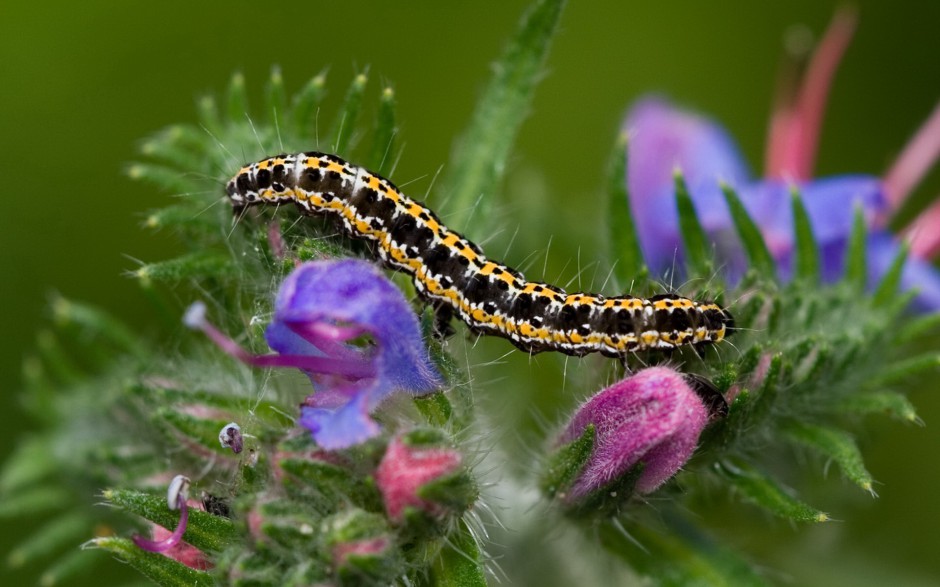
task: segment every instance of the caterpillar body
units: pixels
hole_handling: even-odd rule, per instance
[[[715,302],[697,301],[669,294],[643,298],[628,295],[607,297],[589,293],[569,293],[552,285],[526,280],[519,271],[486,258],[479,247],[443,224],[431,209],[406,196],[387,179],[333,155],[316,152],[277,155],[243,167],[226,185],[226,192],[237,214],[250,205],[293,203],[304,215],[330,215],[339,219],[349,236],[373,242],[381,260],[388,266],[411,275],[418,292],[448,318],[453,312],[475,332],[504,337],[521,349],[534,353],[551,350],[577,356],[595,352],[618,358],[636,351],[718,343],[735,328],[732,316]]]

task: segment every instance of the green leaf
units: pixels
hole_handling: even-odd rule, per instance
[[[621,559],[642,574],[653,579],[656,585],[676,587],[697,586],[761,586],[767,584],[735,550],[724,548],[711,537],[671,512],[663,512],[661,516],[667,528],[656,528],[642,522],[633,524],[627,529],[619,518],[610,518],[601,523],[598,528],[600,544],[611,555]]]
[[[723,183],[721,187],[737,232],[751,267],[761,275],[766,277],[776,275],[775,264],[759,229],[750,216],[733,188],[729,185]]]
[[[799,522],[812,522],[816,523],[830,521],[829,516],[793,497],[768,476],[747,465],[722,462],[715,465],[717,470],[726,479],[748,500],[780,517]]]
[[[490,201],[504,172],[511,148],[522,122],[528,113],[535,87],[541,76],[544,64],[565,0],[538,0],[526,12],[517,30],[503,54],[493,67],[494,73],[480,99],[470,122],[455,144],[451,155],[449,169],[439,191],[447,200],[447,216],[458,230],[466,231],[470,226],[469,219],[476,212],[477,218],[472,231],[481,233],[488,224]]]
[[[933,335],[940,330],[940,312],[934,312],[932,313],[914,317],[907,320],[898,333],[896,340],[900,343],[905,343],[919,338],[925,335]]]
[[[875,373],[869,383],[880,384],[886,384],[913,377],[930,370],[936,370],[940,369],[940,355],[933,353],[925,353],[907,359],[893,362],[887,367],[880,370]]]
[[[48,486],[40,486],[15,495],[5,496],[0,506],[0,519],[28,516],[60,509],[64,506],[70,504],[73,496],[70,492],[63,488]]]
[[[886,271],[872,296],[873,305],[877,307],[889,305],[897,295],[899,290],[902,273],[909,251],[909,245],[906,243],[902,243],[899,251],[888,270]]]
[[[331,145],[332,152],[341,155],[348,147],[354,131],[361,107],[364,93],[368,80],[368,72],[364,71],[354,78],[347,91],[343,102],[330,134],[334,141]]]
[[[212,134],[216,136],[222,132],[222,125],[217,101],[212,95],[203,95],[197,101],[197,107],[198,119],[202,127]]]
[[[98,308],[69,300],[56,294],[51,301],[51,306],[54,318],[60,326],[76,326],[82,329],[83,334],[89,334],[102,339],[113,345],[121,351],[130,353],[140,358],[144,358],[148,350],[141,344],[137,335],[122,322]]]
[[[809,216],[799,192],[794,188],[791,194],[791,205],[794,223],[794,234],[796,251],[795,264],[795,277],[808,283],[818,283],[820,275],[820,255],[817,243],[813,233]]]
[[[707,276],[712,274],[713,270],[710,253],[711,245],[707,236],[701,225],[682,173],[678,169],[673,172],[679,223],[689,276]]]
[[[230,256],[212,252],[203,251],[183,255],[176,258],[164,261],[145,264],[132,273],[145,287],[154,282],[177,282],[185,279],[196,278],[202,279],[209,278],[236,278],[244,269],[233,262]]]
[[[237,538],[238,532],[230,520],[204,511],[189,508],[189,517],[183,540],[203,551],[217,552],[222,550]],[[117,489],[103,491],[104,498],[118,506],[165,528],[172,529],[178,525],[180,513],[167,508],[166,496],[158,496],[131,490]]]
[[[860,204],[856,203],[853,215],[853,224],[847,251],[845,280],[857,290],[864,291],[867,283],[867,270],[866,251],[867,229],[863,209]]]
[[[838,404],[839,408],[844,411],[862,414],[879,413],[885,413],[900,420],[916,423],[920,422],[913,404],[904,396],[900,393],[888,391],[881,391],[877,392],[858,392],[845,396]]]
[[[21,439],[3,464],[2,472],[0,472],[0,495],[4,501],[12,494],[22,490],[26,492],[31,491],[30,487],[58,472],[59,464],[53,455],[51,444],[47,437],[31,437],[26,439]]]
[[[280,128],[286,123],[285,119],[287,104],[282,73],[279,66],[276,65],[272,67],[270,76],[265,89],[265,113],[270,125],[280,133]]]
[[[92,531],[93,523],[85,513],[72,513],[60,515],[36,529],[30,529],[32,533],[21,541],[9,554],[7,560],[10,567],[19,567],[50,555],[68,546],[76,546]]]
[[[249,114],[247,100],[244,75],[240,72],[236,72],[232,77],[230,81],[227,93],[227,115],[229,123],[240,123],[244,122]]]
[[[438,558],[434,560],[431,570],[433,584],[437,587],[487,587],[483,562],[483,555],[465,521],[461,520],[455,532],[449,535],[449,539],[440,552]]]
[[[621,133],[612,152],[608,166],[607,194],[608,202],[608,226],[610,257],[614,263],[614,274],[620,286],[626,288],[636,280],[644,281],[647,273],[631,210],[627,179],[628,133]]]
[[[87,547],[100,548],[113,554],[136,569],[154,582],[164,587],[211,587],[216,583],[208,573],[197,571],[172,559],[161,554],[148,552],[139,548],[128,539],[112,537],[95,538],[87,544]]]
[[[188,193],[192,190],[193,186],[192,179],[181,173],[177,168],[168,166],[146,163],[134,163],[127,168],[127,176],[134,180],[144,180],[164,190],[181,194]]]
[[[394,162],[394,152],[395,136],[397,132],[395,109],[396,105],[393,87],[387,86],[381,94],[373,142],[372,152],[370,156],[368,166],[381,175],[387,175],[391,169]]]
[[[45,567],[39,581],[40,587],[49,587],[62,584],[67,581],[72,580],[77,576],[89,571],[102,563],[103,554],[97,556],[93,553],[76,548],[72,548],[63,555]],[[74,581],[70,584],[79,585],[79,581]]]
[[[872,487],[873,479],[865,467],[861,453],[853,438],[844,431],[800,422],[792,422],[784,428],[788,436],[797,442],[835,461],[849,479],[864,490],[874,494]]]
[[[291,123],[295,133],[301,137],[315,137],[315,115],[325,95],[327,70],[324,69],[308,81],[306,85],[294,97],[291,111],[292,117]]]

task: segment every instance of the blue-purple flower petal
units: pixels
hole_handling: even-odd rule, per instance
[[[271,347],[282,355],[325,357],[351,366],[348,375],[320,372],[302,368],[314,384],[316,391],[302,406],[301,423],[311,431],[315,440],[324,448],[333,449],[355,445],[379,433],[379,428],[369,415],[393,392],[400,390],[419,395],[439,389],[443,381],[429,359],[417,318],[399,290],[374,265],[358,260],[308,262],[291,273],[281,286],[276,302],[274,319],[266,331],[266,339]],[[372,345],[350,345],[347,341],[371,337]]]
[[[750,177],[749,171],[734,142],[722,127],[703,117],[674,108],[667,101],[657,98],[647,98],[638,102],[628,114],[624,127],[630,137],[628,148],[628,188],[641,246],[648,265],[654,275],[662,275],[681,260],[681,237],[678,226],[673,175],[675,170],[681,170],[694,200],[700,222],[711,235],[730,228],[729,214],[719,187],[719,180],[734,185],[744,185]]]
[[[625,128],[630,134],[627,181],[640,244],[651,273],[660,276],[683,267],[682,243],[676,208],[673,171],[682,170],[700,223],[714,246],[719,269],[730,284],[737,282],[748,268],[718,182],[727,183],[736,190],[744,206],[760,230],[777,265],[780,278],[785,281],[792,276],[795,241],[790,195],[795,188],[801,194],[821,256],[822,279],[832,283],[844,275],[844,263],[856,208],[861,208],[868,228],[873,229],[890,210],[883,179],[868,175],[843,175],[794,183],[778,179],[752,180],[733,140],[719,125],[704,117],[677,109],[662,99],[648,98],[637,103],[626,117]],[[902,289],[919,289],[914,303],[916,311],[935,311],[940,309],[940,272],[924,260],[913,258],[907,262],[902,277]],[[869,240],[870,280],[875,283],[883,276],[897,252],[897,241],[886,233]]]

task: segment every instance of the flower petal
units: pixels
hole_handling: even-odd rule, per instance
[[[630,111],[623,126],[630,134],[627,178],[632,210],[636,221],[642,249],[648,265],[654,275],[661,275],[674,266],[677,256],[681,257],[681,242],[674,193],[674,172],[677,168],[683,173],[703,227],[711,234],[730,227],[729,215],[719,187],[719,180],[736,186],[746,184],[750,175],[745,162],[733,140],[722,127],[704,117],[675,108],[665,100],[654,98],[640,100]]]
[[[362,260],[307,262],[291,273],[280,288],[275,309],[275,318],[265,334],[269,345],[279,353],[327,355],[338,359],[337,354],[347,355],[355,349],[342,344],[342,339],[329,340],[328,336],[317,336],[312,325],[335,326],[354,326],[354,331],[371,334],[376,346],[372,356],[377,376],[393,388],[408,390],[415,393],[425,393],[441,387],[442,380],[429,361],[415,314],[398,289],[374,266]]]
[[[317,444],[326,450],[336,450],[360,444],[379,434],[380,430],[379,426],[370,416],[370,402],[374,397],[388,395],[371,388],[359,389],[359,393],[348,402],[339,406],[322,407],[315,405],[303,405],[301,409],[300,424],[309,430]],[[321,396],[318,394],[309,399],[314,399]]]

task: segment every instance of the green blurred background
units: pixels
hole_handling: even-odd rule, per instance
[[[51,291],[106,307],[147,335],[157,322],[134,281],[124,275],[140,259],[154,262],[178,250],[171,236],[141,229],[144,211],[168,203],[168,197],[123,175],[142,138],[168,124],[195,120],[195,100],[205,93],[222,91],[233,71],[244,71],[256,105],[272,63],[280,65],[290,92],[327,65],[330,69],[330,105],[337,102],[353,73],[369,65],[373,97],[382,83],[393,83],[398,97],[403,154],[393,179],[419,198],[448,155],[453,137],[464,126],[491,67],[528,1],[506,0],[492,3],[401,2],[211,3],[183,2],[5,2],[0,5],[0,163],[5,209],[0,218],[0,307],[4,311],[0,358],[0,460],[30,425],[19,412],[16,399],[21,359],[34,347],[36,332],[46,324],[45,304]],[[567,8],[531,116],[523,128],[510,170],[495,251],[501,252],[518,231],[507,260],[518,264],[553,239],[546,278],[567,281],[602,252],[600,212],[580,219],[575,210],[599,194],[607,155],[626,107],[640,94],[657,90],[723,121],[759,172],[768,115],[785,32],[798,23],[819,35],[834,11],[836,2],[755,3],[746,1],[657,3],[613,1],[572,2]],[[940,402],[935,381],[910,391],[927,428],[873,419],[864,445],[881,497],[875,501],[846,487],[847,501],[818,504],[842,520],[822,527],[795,529],[775,520],[762,520],[766,531],[738,538],[770,563],[769,576],[802,584],[832,584],[828,578],[851,566],[870,582],[902,570],[903,581],[940,584],[940,508],[937,504]],[[940,98],[940,2],[859,2],[860,28],[836,78],[823,131],[817,170],[820,175],[848,172],[881,173]],[[922,199],[940,193],[940,172],[935,171],[916,193]],[[0,537],[0,552],[8,552],[18,528],[6,526]],[[544,194],[540,201],[513,199],[514,187],[525,184],[527,194]],[[33,583],[34,575],[17,571],[4,584]],[[539,278],[540,256],[531,275]],[[829,484],[844,483],[833,472]]]

